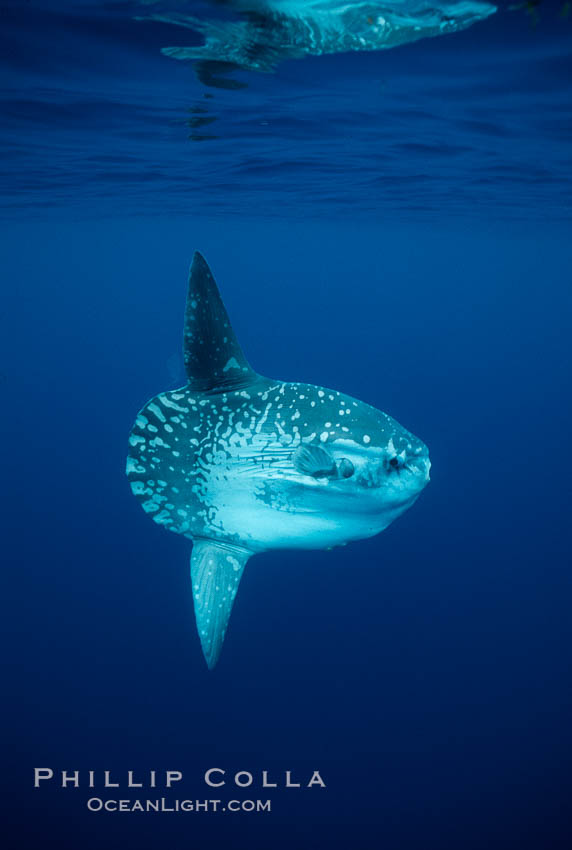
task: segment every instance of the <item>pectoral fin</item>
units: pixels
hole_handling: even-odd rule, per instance
[[[293,464],[301,473],[314,477],[336,477],[336,466],[333,458],[327,450],[317,445],[302,445],[295,452],[293,458]]]
[[[328,451],[321,446],[312,444],[301,446],[296,450],[292,458],[294,467],[299,471],[314,478],[345,479],[352,477],[355,471],[353,462],[345,457],[335,461]]]
[[[191,558],[191,572],[192,588],[196,621],[203,653],[209,669],[213,669],[217,662],[221,651],[231,611],[245,565],[251,553],[231,545],[210,540],[198,540],[194,542]]]

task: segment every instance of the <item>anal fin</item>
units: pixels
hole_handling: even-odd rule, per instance
[[[191,572],[192,588],[196,621],[203,653],[209,669],[213,669],[219,658],[232,608],[245,565],[251,553],[233,545],[212,540],[200,539],[194,542],[191,558]]]

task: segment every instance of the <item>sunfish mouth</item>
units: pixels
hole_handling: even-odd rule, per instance
[[[431,462],[428,453],[424,455],[416,455],[411,457],[407,457],[405,463],[405,469],[410,472],[420,477],[426,484],[430,479],[430,474]]]

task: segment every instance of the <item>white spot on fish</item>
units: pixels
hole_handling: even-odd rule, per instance
[[[126,469],[127,474],[135,472],[136,473],[141,473],[145,472],[145,467],[137,463],[133,458],[129,457],[127,460]]]
[[[177,404],[165,395],[160,395],[158,398],[159,400],[165,407],[170,408],[183,413],[188,412],[188,408],[183,407]],[[172,396],[173,399],[180,399],[184,398],[184,395],[179,393],[173,393]],[[188,400],[192,403],[192,399]]]
[[[223,372],[226,372],[231,369],[239,369],[241,368],[238,362],[235,357],[231,357],[227,362],[223,368]]]
[[[163,424],[166,420],[164,415],[160,408],[156,404],[152,403],[148,405],[147,409],[153,413]]]

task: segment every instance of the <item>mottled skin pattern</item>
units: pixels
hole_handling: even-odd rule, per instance
[[[194,255],[185,315],[184,350],[188,384],[180,389],[161,393],[148,402],[138,415],[129,439],[127,470],[131,488],[144,509],[159,525],[193,540],[191,567],[195,613],[205,659],[211,669],[218,659],[230,613],[245,563],[252,554],[276,548],[326,548],[375,535],[413,504],[428,481],[430,465],[426,446],[388,415],[335,390],[301,383],[284,383],[262,377],[251,369],[236,339],[210,269],[199,254]]]
[[[386,414],[339,392],[305,384],[274,382],[261,377],[245,390],[200,394],[186,388],[157,395],[139,414],[130,438],[128,473],[133,491],[152,518],[170,530],[189,537],[212,538],[241,545],[254,552],[270,548],[325,548],[378,533],[416,499],[426,482],[429,466],[425,446]],[[347,457],[356,471],[350,478],[309,475],[295,466],[296,450],[303,444],[324,448],[335,462]]]

